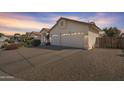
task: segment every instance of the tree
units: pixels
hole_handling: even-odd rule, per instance
[[[23,43],[26,39],[26,35],[24,34],[22,35],[21,36],[21,40]]]
[[[42,42],[38,39],[35,39],[31,41],[32,46],[36,47],[40,45],[41,43]]]
[[[2,33],[0,33],[0,37],[4,36],[4,34]]]
[[[15,33],[14,36],[14,40],[20,41],[19,40],[21,35],[19,33]]]
[[[112,37],[115,36],[115,37],[119,36],[121,32],[118,28],[114,27],[109,27],[111,28],[104,28],[103,31],[105,31],[105,32],[108,37]]]
[[[15,33],[14,36],[15,37],[19,37],[22,36],[18,33]]]

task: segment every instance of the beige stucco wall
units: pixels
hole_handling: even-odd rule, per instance
[[[95,47],[96,37],[99,37],[99,33],[98,30],[91,28],[89,32],[88,30],[88,41],[89,49],[91,49]]]
[[[47,34],[47,31],[46,30],[42,30],[41,35],[41,44],[44,45],[45,44],[47,40],[46,39],[45,34]]]
[[[59,36],[55,38],[59,41],[56,42],[60,43],[57,45],[61,45],[61,39],[60,35],[68,33],[81,33],[82,36],[76,36],[78,37],[74,36],[73,37],[68,43],[69,44],[65,46],[70,46],[74,47],[72,46],[76,47],[76,43],[77,44],[81,45],[79,44],[81,42],[82,43],[83,41],[83,47],[81,48],[87,48],[88,46],[88,38],[87,40],[88,36],[87,38],[89,28],[88,25],[85,24],[83,25],[79,23],[71,21],[64,20],[60,20],[56,26],[51,30],[50,35],[50,36],[53,35],[57,35]],[[62,26],[59,24],[63,21],[64,22],[64,26]],[[80,39],[78,44],[75,40],[77,39],[80,38]],[[51,44],[52,42],[52,36],[51,38]],[[72,36],[67,36],[70,37]],[[75,45],[74,43],[75,41]]]
[[[54,43],[52,40],[52,36],[54,35],[58,35],[55,37],[57,44],[55,45],[61,45],[63,44],[61,43],[66,43],[62,45],[69,46],[76,47],[80,46],[80,48],[83,47],[81,48],[87,49],[91,49],[95,47],[96,37],[100,36],[99,35],[99,33],[98,29],[92,28],[88,25],[86,24],[81,24],[77,22],[69,21],[70,20],[60,20],[55,27],[51,30],[50,34],[51,38],[51,44],[55,44]],[[60,42],[62,41],[62,37],[61,36],[62,34],[66,34],[67,33],[81,33],[80,37],[79,35],[72,36],[68,35],[64,42]],[[62,22],[63,21],[64,25],[62,27],[60,23]],[[83,45],[83,46],[80,45],[84,44]],[[79,42],[76,42],[77,41]],[[79,44],[80,43],[82,44]]]
[[[67,31],[72,32],[80,32],[86,34],[84,35],[88,34],[88,28],[89,30],[88,25],[85,24],[83,25],[79,23],[76,23],[72,21],[67,21],[67,29],[66,27]]]
[[[56,25],[58,26],[56,26],[52,29],[50,33],[53,34],[58,34],[62,33],[60,34],[64,33],[68,32],[66,33],[71,32],[83,32],[84,34],[88,34],[88,29],[89,31],[88,25],[84,24],[83,26],[82,24],[71,21],[63,20],[59,20],[61,21]],[[63,27],[60,26],[60,22],[62,21],[64,21],[66,25]]]

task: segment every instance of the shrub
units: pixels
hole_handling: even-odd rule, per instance
[[[31,40],[27,40],[24,42],[24,46],[27,47],[31,47],[32,46],[31,42],[33,41]]]
[[[24,46],[24,43],[22,42],[17,44],[19,48],[20,47]]]
[[[14,41],[13,40],[9,40],[8,43],[14,43]]]
[[[18,44],[9,44],[11,45],[7,45],[5,48],[5,50],[10,50],[17,49],[19,47]]]
[[[3,42],[14,43],[14,41],[13,40],[9,40],[7,39]]]
[[[33,39],[31,43],[32,45],[32,46],[36,47],[40,45],[41,43],[42,42],[38,39],[34,39],[34,41]]]
[[[7,44],[4,44],[0,47],[2,48],[6,48],[7,46]]]
[[[10,40],[6,39],[5,42],[8,42]]]

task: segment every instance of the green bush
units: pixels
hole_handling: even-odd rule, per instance
[[[24,46],[27,47],[31,47],[32,46],[31,42],[33,41],[31,40],[27,40],[24,42]]]
[[[15,43],[13,42],[15,41],[11,40],[6,39],[5,42],[11,43]]]
[[[42,42],[38,39],[34,39],[34,41],[33,39],[31,43],[32,45],[32,46],[36,47],[40,45],[41,43]]]
[[[9,40],[8,43],[14,43],[14,41],[13,40]]]

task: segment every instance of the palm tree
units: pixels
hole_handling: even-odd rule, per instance
[[[108,37],[112,37],[115,36],[115,37],[119,36],[121,31],[116,27],[112,27],[108,28],[104,28],[103,31],[105,31],[105,32]]]

